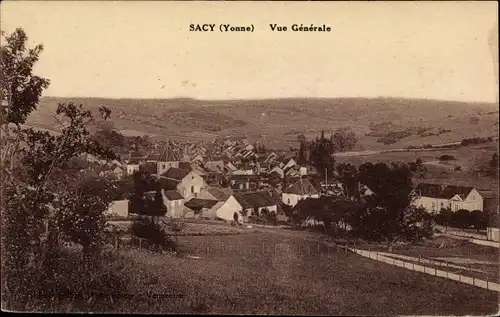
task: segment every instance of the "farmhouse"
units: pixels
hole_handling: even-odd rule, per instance
[[[138,161],[132,160],[128,162],[126,166],[127,170],[127,175],[133,175],[136,171],[140,171],[139,170],[140,165]]]
[[[496,241],[499,242],[500,240],[500,216],[498,212],[494,212],[489,214],[489,220],[487,228],[487,239],[492,241]]]
[[[243,221],[244,219],[242,212],[243,208],[233,195],[232,195],[224,201],[220,201],[215,204],[212,208],[203,212],[202,215],[203,218],[214,219],[221,219],[227,221],[233,221],[235,212],[238,216],[239,220]]]
[[[258,192],[236,193],[233,195],[242,207],[243,211],[242,213],[245,220],[247,220],[249,215],[261,215],[262,210],[266,209],[270,211],[278,212],[278,207],[276,202],[267,191],[256,191]]]
[[[282,195],[282,199],[283,203],[292,206],[294,206],[301,200],[309,197],[314,198],[319,198],[319,194],[316,189],[308,179],[300,179],[285,190]]]
[[[172,189],[172,185],[175,184],[175,189],[187,200],[195,196],[200,193],[203,188],[207,185],[203,178],[199,175],[193,171],[189,171],[180,169],[179,168],[171,167],[167,171],[160,175],[160,182],[163,188]]]
[[[414,192],[417,198],[414,203],[415,205],[423,207],[428,211],[437,212],[444,208],[453,211],[463,209],[471,211],[476,210],[483,211],[483,197],[475,188],[471,187],[448,185],[444,185],[424,183],[420,183],[415,187]]]
[[[162,192],[164,203],[167,208],[167,211],[166,216],[169,217],[178,218],[183,216],[184,204],[184,198],[180,193],[175,190],[162,190]]]
[[[127,218],[128,217],[129,209],[128,211],[129,204],[128,200],[124,199],[120,200],[114,200],[104,214],[107,216],[114,216],[123,218]]]

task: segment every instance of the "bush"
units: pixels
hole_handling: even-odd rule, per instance
[[[460,171],[461,170],[461,166],[455,166],[454,170],[456,171]]]
[[[445,161],[456,160],[456,158],[454,156],[450,155],[443,155],[439,157],[440,162],[441,161]]]
[[[131,230],[132,234],[139,238],[145,239],[152,245],[154,249],[158,250],[165,249],[173,250],[177,250],[177,246],[167,235],[165,231],[162,226],[154,222],[154,218],[152,216],[149,220],[148,217],[141,217],[134,221],[131,226]]]

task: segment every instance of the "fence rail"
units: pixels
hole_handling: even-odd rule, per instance
[[[407,262],[383,255],[378,252],[369,251],[352,248],[348,248],[352,251],[362,256],[392,265],[404,268],[410,270],[424,273],[457,281],[463,283],[486,289],[495,291],[500,292],[500,284],[493,282],[472,277],[465,276],[458,274],[429,267],[413,263]]]

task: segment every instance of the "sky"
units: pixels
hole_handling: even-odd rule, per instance
[[[35,70],[36,74],[51,79],[51,86],[44,92],[44,96],[81,97],[148,98],[191,97],[201,99],[236,99],[302,97],[395,97],[494,102],[498,100],[498,2],[303,2],[196,2],[26,1],[3,1],[0,7],[2,30],[8,33],[21,26],[26,32],[31,45],[42,43],[45,49]],[[254,32],[188,32],[191,23],[254,25]],[[332,32],[272,32],[269,23],[290,26],[294,23],[308,25],[330,25]]]

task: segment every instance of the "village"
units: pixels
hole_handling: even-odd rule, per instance
[[[307,206],[311,200],[326,196],[352,200],[375,194],[367,186],[358,182],[357,187],[357,195],[351,195],[336,170],[327,172],[323,179],[312,165],[298,165],[297,154],[289,151],[274,151],[250,142],[245,138],[219,138],[208,144],[182,142],[167,140],[163,144],[163,148],[158,151],[158,143],[149,153],[133,152],[121,154],[120,159],[110,162],[100,161],[89,156],[88,160],[94,163],[100,163],[99,176],[108,176],[124,182],[138,174],[145,175],[154,179],[154,185],[144,191],[143,199],[154,199],[156,189],[160,190],[165,212],[163,216],[171,218],[218,220],[234,224],[267,222],[256,219],[274,216],[273,225],[290,223],[290,214]],[[487,220],[487,240],[500,241],[494,203],[484,198],[477,188],[450,184],[432,184],[419,181],[414,188],[415,197],[414,204],[423,207],[430,213],[437,213],[445,208],[453,212],[461,210],[483,212],[486,208],[492,211]],[[128,190],[119,194],[106,213],[110,219],[126,219],[131,215],[146,215],[155,213],[130,201],[130,187],[122,187]],[[321,221],[307,219],[307,224],[318,225]]]

